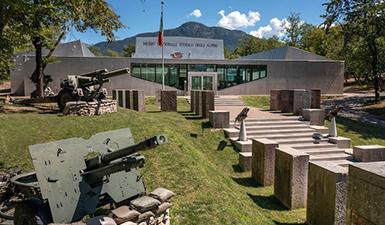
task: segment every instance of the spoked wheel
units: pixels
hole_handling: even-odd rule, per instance
[[[52,220],[48,205],[48,204],[44,203],[39,199],[30,199],[32,200],[27,200],[19,203],[16,207],[14,217],[14,225],[47,225],[52,222]]]

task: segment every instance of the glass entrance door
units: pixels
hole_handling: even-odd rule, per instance
[[[211,90],[215,92],[216,95],[217,87],[217,73],[215,72],[189,72],[188,75],[188,93],[189,95],[191,90]]]

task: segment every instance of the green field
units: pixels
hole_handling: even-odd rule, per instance
[[[147,159],[145,166],[142,170],[149,191],[159,186],[168,188],[177,193],[171,213],[173,224],[302,224],[305,220],[305,209],[288,211],[272,197],[272,187],[263,188],[259,187],[249,178],[251,173],[240,173],[237,165],[238,161],[238,154],[229,146],[221,151],[217,150],[220,141],[224,139],[221,131],[214,131],[207,128],[205,121],[193,119],[187,120],[189,105],[185,99],[178,99],[178,107],[179,113],[160,113],[154,99],[146,98],[148,113],[142,113],[122,109],[117,113],[91,117],[61,116],[57,114],[40,112],[0,113],[0,166],[2,170],[12,167],[21,167],[28,171],[32,169],[31,161],[28,153],[28,145],[73,137],[82,137],[86,138],[97,132],[121,128],[130,127],[137,141],[149,136],[164,133],[169,137],[171,143],[151,151],[143,152]],[[197,137],[190,136],[197,133]]]

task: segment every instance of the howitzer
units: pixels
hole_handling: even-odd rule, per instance
[[[23,197],[20,204],[15,208],[14,225],[26,224],[25,221],[31,221],[38,217],[42,222],[37,225],[45,225],[51,222],[58,223],[70,223],[81,219],[87,215],[93,215],[96,209],[107,204],[119,205],[124,202],[129,201],[145,194],[145,189],[142,178],[138,169],[144,165],[144,157],[136,153],[140,151],[152,149],[159,145],[167,143],[167,138],[162,135],[151,137],[135,145],[130,129],[123,129],[99,133],[89,139],[75,138],[30,146],[29,150],[33,161],[35,172],[16,176],[12,181],[19,193],[18,195]],[[31,199],[37,202],[31,204]]]
[[[101,100],[106,98],[107,93],[106,89],[103,88],[103,84],[109,82],[109,78],[126,74],[130,74],[129,68],[124,68],[118,70],[110,71],[110,73],[107,69],[97,70],[93,72],[77,75],[68,75],[67,79],[61,83],[61,89],[56,98],[60,110],[64,110],[65,104],[69,101],[86,101],[88,102]]]

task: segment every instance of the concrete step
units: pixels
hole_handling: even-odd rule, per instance
[[[338,164],[338,165],[343,167],[347,167],[351,164],[353,164],[356,162],[349,160],[337,160],[335,161],[331,161],[334,163]]]
[[[285,117],[273,118],[248,118],[244,121],[249,122],[265,122],[282,121],[299,121],[300,117],[298,116],[283,116]]]
[[[315,148],[313,149],[308,149],[302,150],[305,152],[310,155],[314,155],[314,156],[318,155],[327,154],[334,154],[345,153],[343,149],[335,148]]]
[[[309,143],[314,143],[314,139],[311,137],[307,137],[301,138],[293,137],[295,138],[289,138],[283,139],[279,138],[274,140],[278,142],[278,143],[284,145],[288,144],[292,144]],[[328,139],[322,139],[321,142],[322,143],[328,142]]]
[[[268,134],[250,135],[249,133],[248,138],[266,138],[274,140],[279,139],[283,139],[300,138],[307,138],[305,137],[311,138],[314,132],[306,132],[302,133],[288,133]]]
[[[311,149],[309,150],[314,149],[331,148],[336,148],[338,147],[334,144],[329,143],[325,142],[327,143],[322,143],[316,144],[312,143],[308,144],[304,143],[306,144],[298,143],[300,144],[291,144],[287,145],[295,149],[300,150],[307,151],[305,150]]]
[[[309,128],[309,126],[305,124],[287,125],[250,125],[246,124],[246,129],[247,131],[262,130],[280,129],[282,130],[291,129],[296,129]],[[240,129],[240,127],[238,126],[234,127]]]
[[[310,122],[307,122],[295,120],[287,120],[279,121],[281,120],[269,121],[247,121],[246,119],[246,126],[264,126],[287,125],[297,125],[301,124],[310,126]],[[231,120],[230,125],[235,125],[233,120],[232,122]],[[241,124],[237,123],[236,126],[238,126]]]
[[[309,128],[302,128],[298,129],[273,129],[263,130],[251,131],[247,132],[247,135],[250,136],[266,135],[271,134],[292,134],[307,133],[314,132],[314,130]]]
[[[351,160],[353,157],[350,155],[343,153],[338,153],[334,154],[331,154],[313,155],[310,156],[310,160],[313,161],[336,161],[347,160]]]

